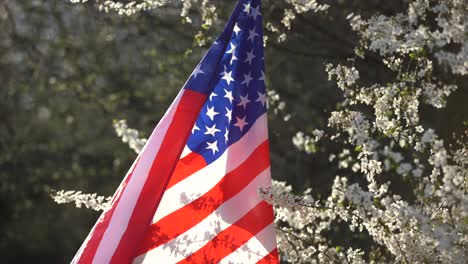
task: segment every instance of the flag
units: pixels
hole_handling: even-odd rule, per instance
[[[262,27],[260,0],[240,0],[224,30],[195,69],[174,101],[155,129],[112,198],[110,205],[103,213],[73,259],[73,263],[279,263],[275,237],[273,208],[259,197],[259,188],[271,186],[266,106]]]

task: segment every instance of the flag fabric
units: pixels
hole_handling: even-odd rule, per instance
[[[259,188],[270,186],[271,182],[267,123],[261,10],[259,0],[240,0],[224,30],[195,69],[173,103],[155,129],[114,195],[109,208],[104,211],[77,253],[71,263],[279,263],[275,237],[273,208],[259,197]]]

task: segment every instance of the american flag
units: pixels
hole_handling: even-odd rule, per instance
[[[239,0],[227,26],[195,69],[177,97],[150,137],[113,197],[110,207],[103,213],[71,263],[279,263],[275,236],[273,208],[259,197],[259,188],[271,185],[267,123],[262,28],[260,0]]]

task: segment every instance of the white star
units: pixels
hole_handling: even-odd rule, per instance
[[[234,54],[236,50],[237,46],[238,45],[236,45],[231,42],[230,45],[231,45],[230,49],[225,53],[229,54]]]
[[[229,124],[230,123],[232,118],[232,110],[228,110],[230,109],[226,107],[226,111],[227,111],[225,115],[228,119]]]
[[[256,102],[260,102],[265,108],[266,100],[267,102],[266,96],[266,95],[267,94],[258,92],[259,97],[257,98]]]
[[[215,152],[219,151],[217,145],[217,141],[212,142],[214,143],[205,142],[208,144],[208,148],[207,146],[206,149],[210,149],[214,152],[213,153],[214,156]]]
[[[197,65],[192,74],[192,77],[193,75],[196,80],[198,74],[204,74],[204,71],[201,70],[201,65],[199,65],[201,64]]]
[[[227,127],[224,135],[225,141],[226,144],[228,141],[229,129],[228,131]]]
[[[253,49],[249,52],[246,53],[247,57],[244,61],[244,62],[248,62],[251,66],[252,62],[252,61],[256,56],[254,54],[254,49]]]
[[[214,116],[220,113],[214,111],[214,107],[207,107],[207,111],[206,115],[213,121],[214,120]]]
[[[199,126],[197,126],[196,123],[192,129],[192,134],[196,131],[201,129],[197,127]]]
[[[250,17],[251,15],[255,21],[256,20],[257,16],[261,15],[260,10],[260,5],[258,5],[258,6],[254,8],[253,6],[251,9]]]
[[[246,12],[248,15],[250,13],[251,7],[250,2],[246,4],[244,4],[244,8],[243,12]]]
[[[249,30],[249,33],[248,40],[252,40],[252,42],[254,42],[254,38],[257,36],[259,36],[259,35],[256,31],[255,32],[256,28],[255,26],[252,30]]]
[[[244,79],[241,83],[241,85],[246,84],[247,88],[248,87],[250,83],[253,79],[251,75],[251,72],[247,73],[249,74],[244,74]]]
[[[245,121],[246,117],[245,115],[243,118],[236,117],[237,121],[237,123],[233,125],[238,127],[239,127],[239,128],[241,131],[242,133],[243,128],[247,125],[249,124]]]
[[[227,84],[229,85],[231,81],[235,81],[234,80],[232,77],[232,71],[230,72],[225,72],[223,73],[224,77],[223,75],[222,79],[226,80]]]
[[[220,130],[216,128],[216,127],[215,123],[211,128],[207,126],[205,126],[207,131],[203,134],[208,135],[208,134],[214,136],[215,136],[216,131],[217,132],[220,132]]]
[[[235,33],[237,37],[238,35],[238,34],[241,30],[238,26],[238,24],[236,23],[233,30]]]
[[[245,110],[246,108],[247,103],[252,102],[248,99],[248,95],[244,96],[246,97],[240,96],[240,100],[242,100],[236,105],[244,107]]]
[[[227,73],[227,66],[226,65],[222,65],[224,66],[224,71],[219,74],[222,75],[223,75]]]
[[[209,100],[212,101],[213,97],[217,96],[217,94],[213,92],[212,92],[209,97]]]
[[[225,98],[227,98],[230,102],[231,104],[234,99],[232,93],[232,91],[227,91],[229,90],[224,89],[225,93],[226,93],[224,97]]]
[[[263,69],[261,72],[261,77],[257,80],[265,81],[265,75]]]
[[[238,60],[238,58],[233,54],[231,58],[230,62],[231,66],[235,60]]]

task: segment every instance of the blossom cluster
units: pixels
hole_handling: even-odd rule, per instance
[[[285,101],[281,99],[280,95],[274,90],[269,90],[267,93],[267,108],[276,116],[280,116],[283,121],[288,122],[291,117],[290,112],[289,114],[286,110],[286,103]]]
[[[302,150],[309,154],[316,152],[317,150],[316,143],[322,138],[324,134],[324,131],[316,129],[311,132],[312,136],[307,135],[302,132],[303,131],[298,131],[292,140],[293,143],[297,149]]]
[[[218,9],[216,3],[211,0],[142,0],[136,1],[114,0],[93,0],[100,10],[104,12],[115,12],[120,15],[130,16],[143,11],[158,9],[169,6],[180,10],[180,14],[184,22],[191,23],[192,19],[188,12],[193,8],[197,9],[201,15],[202,29],[209,29],[217,19],[218,15]],[[323,13],[327,11],[330,5],[320,3],[315,0],[282,0],[287,7],[283,11],[283,16],[279,22],[274,19],[267,20],[267,30],[269,34],[275,37],[277,42],[284,42],[287,37],[287,32],[291,30],[292,24],[298,15],[308,12]],[[195,37],[196,42],[202,46],[207,44],[206,37],[202,31]],[[89,2],[89,0],[67,0],[73,3],[84,3]],[[267,43],[268,35],[264,35],[265,43]],[[267,7],[270,3],[266,0],[264,4]],[[278,2],[274,0],[275,4]]]
[[[51,194],[52,199],[59,204],[70,203],[74,203],[77,208],[84,206],[89,209],[100,211],[106,209],[110,202],[111,197],[101,196],[95,193],[91,194],[86,194],[81,191],[69,190],[67,191],[61,190]]]
[[[464,263],[468,257],[468,177],[467,173],[468,155],[468,146],[462,142],[449,150],[434,129],[425,127],[421,122],[420,105],[425,104],[438,108],[446,107],[448,96],[458,88],[456,84],[441,81],[433,69],[437,67],[453,75],[466,75],[468,63],[466,52],[468,41],[466,33],[468,10],[463,7],[462,1],[449,1],[437,2],[417,0],[409,3],[408,12],[391,16],[377,15],[366,20],[355,14],[348,16],[352,28],[360,37],[360,45],[356,49],[356,57],[351,60],[364,59],[368,52],[378,52],[390,72],[396,76],[393,82],[383,84],[377,83],[366,86],[359,84],[359,70],[346,64],[326,65],[330,80],[334,80],[342,92],[344,99],[339,110],[332,112],[328,121],[330,141],[344,147],[340,153],[330,155],[331,161],[337,160],[339,169],[350,169],[350,173],[363,176],[366,183],[358,182],[350,183],[347,177],[336,176],[330,197],[319,202],[322,207],[334,209],[314,213],[315,221],[322,215],[334,215],[329,217],[348,224],[351,231],[368,233],[376,244],[382,246],[391,253],[391,261],[407,263]],[[400,194],[396,183],[391,179],[401,179],[413,188],[414,199],[404,199]],[[310,137],[299,131],[294,140],[299,150],[308,150],[300,145]],[[289,220],[291,216],[281,216],[291,228],[297,226],[296,220]],[[372,107],[373,114],[356,110],[356,106]],[[278,207],[284,206],[283,196],[276,194]],[[290,215],[294,214],[299,203],[285,206],[290,208]],[[454,43],[460,44],[459,52],[449,46]],[[307,228],[296,231],[306,237]],[[328,222],[321,219],[315,226]],[[310,236],[317,237],[316,233],[309,232]],[[294,248],[302,248],[299,242]],[[310,242],[308,246],[313,246],[316,242]],[[437,26],[431,26],[433,20]]]
[[[144,146],[146,144],[147,140],[146,138],[140,138],[139,135],[139,131],[135,129],[131,128],[129,128],[126,122],[126,120],[117,120],[119,121],[114,121],[113,125],[116,132],[123,142],[128,144],[130,148],[136,152],[137,153],[139,153]]]

